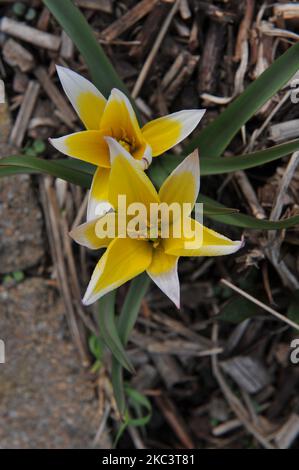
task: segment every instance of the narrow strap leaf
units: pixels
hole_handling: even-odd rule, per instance
[[[107,294],[101,299],[100,299],[98,304],[99,308],[99,326],[102,338],[113,354],[119,363],[130,372],[133,373],[134,369],[130,361],[127,356],[122,344],[116,327],[115,318],[115,307],[114,309],[116,291],[112,291],[111,293]]]
[[[124,347],[126,346],[130,334],[134,326],[140,309],[141,303],[150,283],[150,279],[145,272],[131,281],[131,284],[128,292],[117,324],[118,332]],[[121,364],[113,357],[112,364],[112,382],[117,405],[121,416],[123,416],[126,408],[124,387],[123,382],[123,376]]]
[[[119,77],[93,33],[84,16],[71,0],[42,0],[48,8],[67,34],[72,40],[86,61],[94,83],[103,94],[107,97],[114,86],[128,94],[125,86]]]
[[[39,173],[48,174],[65,180],[78,185],[88,188],[90,187],[92,179],[91,175],[73,168],[67,167],[58,160],[47,160],[31,156],[11,156],[0,159],[0,177],[8,174],[27,173]],[[15,171],[11,168],[15,168]]]
[[[238,214],[225,214],[227,215],[208,214],[207,216],[212,219],[220,222],[226,224],[243,228],[256,229],[270,230],[281,229],[285,229],[293,227],[299,224],[299,215],[291,217],[277,221],[258,219],[246,214],[236,213]],[[225,206],[204,195],[199,195],[198,202],[204,203],[208,203],[220,208],[225,208]]]
[[[135,324],[140,309],[141,303],[148,288],[150,284],[150,279],[145,272],[137,277],[132,281],[119,317],[117,325],[121,340],[124,345],[126,345],[130,334]]]
[[[272,64],[269,68],[247,87],[245,91],[237,98],[210,124],[184,148],[183,154],[189,154],[197,147],[199,148],[201,157],[219,157],[243,125],[274,95],[291,79],[299,68],[299,42],[291,47]]]
[[[152,414],[152,407],[150,401],[143,395],[137,391],[126,385],[125,390],[126,395],[128,398],[130,403],[138,412],[138,418],[131,418],[129,413],[127,410],[124,417],[124,421],[119,428],[113,444],[113,448],[115,448],[119,440],[126,429],[129,426],[141,427],[146,425],[150,421]],[[142,414],[142,407],[148,412],[146,414]]]
[[[201,175],[211,175],[227,173],[229,172],[247,169],[262,165],[273,161],[299,150],[299,139],[271,147],[267,149],[251,153],[239,156],[220,158],[221,159],[203,158],[201,164]]]

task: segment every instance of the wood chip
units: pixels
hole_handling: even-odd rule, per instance
[[[189,6],[188,1],[189,0],[181,0],[179,8],[180,14],[183,20],[187,20],[191,18],[192,17],[192,13]]]
[[[140,60],[148,53],[158,33],[164,17],[167,15],[171,7],[170,3],[163,2],[161,3],[157,3],[143,23],[142,27],[138,33],[136,39],[139,43],[131,48],[129,54],[130,56]]]
[[[66,31],[62,31],[61,38],[61,46],[60,53],[63,58],[67,60],[69,60],[73,58],[74,52],[74,46],[73,42],[70,38],[65,32]]]
[[[19,147],[21,146],[33,111],[39,94],[40,86],[37,82],[32,80],[30,81],[27,89],[15,123],[10,136],[9,142]]]
[[[299,434],[299,418],[298,414],[293,413],[289,418],[287,421],[277,433],[275,437],[275,441],[279,449],[288,449]]]
[[[17,66],[23,72],[27,72],[31,70],[34,66],[34,58],[32,54],[20,44],[13,39],[8,39],[5,43],[2,51],[5,62],[9,64],[10,66],[15,67]]]
[[[189,434],[189,428],[171,400],[165,396],[157,397],[155,399],[158,406],[159,407],[168,423],[175,433],[185,448],[190,449],[194,449],[195,445],[192,440]]]
[[[273,12],[275,17],[281,17],[285,20],[294,19],[298,19],[299,17],[299,6],[298,2],[296,3],[292,3],[280,4],[278,3],[273,5]]]
[[[113,4],[112,0],[75,0],[75,3],[78,7],[88,9],[105,12],[110,14],[113,13]]]
[[[43,88],[51,100],[56,106],[67,123],[68,123],[69,127],[72,127],[74,122],[77,118],[74,112],[70,106],[69,106],[64,97],[60,92],[49,76],[46,69],[40,65],[35,71],[35,75]]]
[[[9,138],[10,132],[11,134],[12,123],[10,111],[8,103],[3,100],[4,101],[0,103],[0,139],[1,149],[3,146],[3,144],[7,144]],[[5,94],[4,84],[3,85],[3,98]],[[1,157],[1,153],[3,152],[0,152]]]
[[[217,437],[232,431],[240,427],[242,427],[242,424],[239,419],[233,419],[229,421],[228,421],[217,426],[212,429],[212,434]]]
[[[160,341],[152,341],[148,344],[147,349],[148,353],[163,354],[172,354],[180,356],[194,357],[198,356],[200,357],[215,354],[219,354],[223,352],[223,348],[212,348],[206,350],[199,344],[177,339],[178,340],[166,340],[162,342]]]
[[[133,8],[102,31],[101,37],[107,41],[111,41],[119,37],[123,33],[133,26],[137,22],[151,11],[157,2],[159,0],[143,0],[137,3]]]
[[[163,91],[165,95],[165,99],[168,105],[172,102],[179,93],[183,87],[188,81],[192,75],[197,65],[199,60],[199,56],[190,54],[184,50],[177,58],[163,78],[161,86]]]
[[[186,378],[181,367],[176,359],[169,355],[152,354],[151,358],[154,363],[157,370],[158,370],[159,374],[167,389],[171,390],[175,384],[186,382]]]
[[[270,377],[265,367],[256,359],[249,356],[239,356],[220,362],[220,364],[224,371],[234,379],[235,381],[242,389],[251,394],[257,393],[270,383]]]
[[[261,205],[260,204],[254,189],[253,188],[248,177],[244,171],[236,171],[234,174],[234,178],[235,178],[246,200],[249,205],[254,216],[259,219],[265,219],[266,215]]]
[[[48,50],[58,51],[61,41],[60,37],[54,35],[49,33],[43,32],[37,29],[6,17],[3,17],[0,22],[0,31],[35,45],[41,48],[50,49]]]
[[[223,54],[224,45],[225,27],[224,25],[220,25],[214,22],[211,22],[208,30],[206,36],[205,44],[203,49],[203,53],[199,65],[199,69],[198,90],[200,94],[203,92],[214,94],[216,91],[219,84],[219,64],[221,64],[221,58]]]
[[[270,131],[270,138],[275,142],[282,142],[284,141],[293,139],[298,137],[299,135],[299,119],[295,119],[293,120],[287,121],[270,126],[269,133]]]

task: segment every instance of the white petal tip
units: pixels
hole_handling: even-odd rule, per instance
[[[229,254],[231,254],[235,253],[241,249],[245,246],[245,241],[243,236],[242,239],[237,241],[235,241],[233,242],[233,246]]]
[[[70,75],[75,72],[73,72],[69,69],[63,66],[59,65],[56,64],[56,71],[58,75],[61,82],[62,82],[63,78],[68,75]]]
[[[66,154],[67,148],[65,144],[65,137],[61,137],[59,138],[49,138],[49,143],[55,148],[59,151]]]
[[[88,306],[94,303],[98,298],[96,296],[92,295],[91,288],[90,290],[89,286],[88,286],[84,296],[82,300],[82,304],[86,306]]]

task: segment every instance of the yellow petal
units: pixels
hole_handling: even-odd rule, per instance
[[[113,138],[106,137],[106,140],[109,146],[111,162],[111,170],[109,182],[108,200],[115,209],[118,207],[118,195],[126,196],[126,202],[127,206],[134,203],[142,203],[148,210],[150,203],[154,202],[159,203],[159,198],[156,190],[150,180],[138,166],[136,160],[117,142]]]
[[[185,110],[178,112],[151,121],[144,126],[141,131],[145,140],[149,143],[152,149],[153,157],[161,154],[173,147],[184,139],[193,131],[200,121],[206,110]]]
[[[69,234],[73,239],[75,241],[79,244],[91,249],[98,249],[103,247],[107,247],[112,240],[106,237],[99,238],[96,233],[96,223],[102,218],[98,217],[88,222],[83,224],[82,224],[74,228]],[[111,214],[108,214],[102,217],[105,219],[113,215]],[[115,213],[113,216],[115,217]]]
[[[105,98],[95,86],[89,81],[83,77],[67,68],[59,66],[56,66],[58,75],[64,90],[75,110],[87,129],[95,130],[99,130],[100,123],[107,100]]]
[[[89,130],[66,135],[66,136],[54,139],[49,139],[50,143],[59,151],[71,157],[86,161],[95,165],[110,168],[110,162],[108,148],[101,132],[93,130]]]
[[[126,96],[121,91],[113,88],[103,114],[100,125],[104,135],[112,137],[123,142],[125,146],[128,145],[131,155],[135,152],[139,152],[141,147],[145,147],[144,139],[142,137],[141,131],[134,111],[130,102]]]
[[[180,304],[180,288],[177,269],[178,258],[177,256],[169,255],[165,253],[163,247],[159,247],[153,250],[153,254],[152,261],[147,271],[148,274],[151,278],[162,291],[173,301],[175,305],[179,308]]]
[[[191,233],[181,238],[171,238],[163,240],[164,249],[167,254],[171,254],[177,256],[218,256],[232,254],[239,250],[243,245],[243,241],[233,241],[226,237],[202,225],[198,222],[192,219],[191,220]]]
[[[200,177],[199,170],[199,164],[198,151],[196,150],[185,158],[181,164],[171,173],[161,186],[159,193],[160,201],[169,204],[176,202],[181,205],[186,204],[190,205],[190,214],[196,201],[199,190],[199,181]]]
[[[128,238],[124,239],[114,239],[98,263],[93,273],[83,300],[84,305],[89,305],[94,302],[107,293],[123,284],[146,270],[151,263],[152,253],[152,248],[150,243],[145,241],[138,241]]]
[[[100,214],[98,210],[99,208],[99,204],[103,202],[108,200],[108,185],[110,173],[110,168],[98,167],[94,175],[89,195],[87,211],[87,220],[91,220]]]

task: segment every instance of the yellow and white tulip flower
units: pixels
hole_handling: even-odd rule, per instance
[[[107,136],[105,140],[110,151],[111,167],[107,199],[112,209],[104,215],[97,217],[75,228],[70,234],[75,241],[82,245],[92,249],[106,248],[93,273],[83,300],[84,304],[89,305],[109,292],[145,271],[157,285],[175,304],[179,309],[180,301],[180,293],[177,269],[178,260],[180,256],[215,256],[231,254],[240,249],[243,241],[233,241],[222,235],[204,226],[190,216],[198,195],[199,187],[199,161],[197,152],[193,152],[168,176],[158,193],[144,172],[128,152],[123,145],[113,138]],[[147,214],[142,227],[133,231],[129,227],[133,215],[122,214],[119,219],[120,211],[119,203],[120,196],[125,196],[128,205],[139,203],[148,210],[151,205],[165,203],[169,208],[174,202],[182,208],[186,204],[189,208],[188,214],[182,209],[185,218],[178,221],[173,217],[166,220],[160,218],[153,235],[152,227]],[[183,224],[188,221],[192,229],[192,245],[190,249],[190,237],[183,235],[175,238],[171,229],[167,238],[161,238],[161,227],[167,225],[171,228],[178,223]],[[116,227],[125,219],[127,230],[125,236],[107,236],[107,227],[112,221]]]
[[[110,170],[110,162],[108,145],[105,140],[106,135],[112,137],[136,159],[142,169],[147,169],[151,162],[153,157],[160,155],[186,138],[196,127],[205,113],[204,109],[194,110],[184,110],[150,121],[140,129],[134,110],[128,98],[118,89],[112,89],[108,101],[91,82],[78,74],[64,67],[57,66],[57,71],[64,90],[75,110],[85,126],[86,130],[50,140],[53,146],[64,154],[93,164],[98,167],[94,177],[90,193],[87,215],[87,220],[93,219],[95,208],[99,202],[107,199],[108,185]]]

